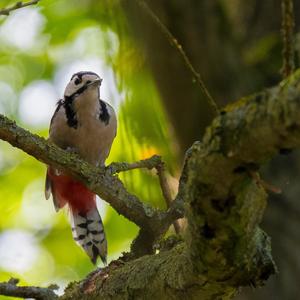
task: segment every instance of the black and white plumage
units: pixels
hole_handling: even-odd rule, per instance
[[[49,139],[61,148],[76,152],[86,161],[96,166],[103,166],[109,154],[112,143],[116,135],[117,127],[117,122],[116,115],[112,107],[107,103],[100,99],[99,88],[102,81],[98,75],[92,72],[79,72],[74,74],[66,87],[63,99],[58,102],[56,110],[51,120]],[[72,217],[71,218],[73,236],[77,243],[80,244],[95,264],[98,256],[106,263],[107,245],[102,221],[97,209],[95,199],[95,194],[91,192],[81,183],[56,169],[49,167],[47,173],[45,191],[47,200],[52,193],[53,201],[57,211],[67,203],[70,208]]]
[[[74,213],[71,216],[71,222],[73,237],[76,242],[83,248],[91,259],[94,264],[95,264],[98,256],[100,256],[104,264],[106,264],[107,243],[103,225],[101,218],[97,209],[93,209],[86,214]]]

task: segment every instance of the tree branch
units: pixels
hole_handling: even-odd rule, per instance
[[[249,173],[283,150],[300,147],[300,69],[293,75],[276,87],[248,97],[224,109],[208,129],[201,143],[195,143],[188,153],[181,179],[179,192],[174,205],[185,202],[188,225],[185,240],[168,250],[162,250],[156,255],[147,255],[128,262],[117,261],[96,273],[87,285],[71,284],[62,299],[134,299],[151,298],[164,299],[199,298],[203,299],[232,298],[241,286],[260,286],[276,271],[271,254],[269,238],[258,226],[262,219],[266,205],[267,195],[263,188]],[[116,177],[95,168],[38,137],[30,134],[2,116],[0,122],[0,137],[19,147],[44,162],[60,168],[87,183],[88,187],[104,196],[120,210],[140,224],[143,232],[159,232],[158,227],[153,231],[152,226],[156,227],[156,221],[162,225],[170,215],[173,206],[166,213],[151,209],[147,210],[136,198],[127,192]],[[127,212],[131,204],[134,212]],[[135,215],[141,212],[141,216]]]
[[[131,170],[136,169],[143,169],[141,168],[152,170],[150,169],[157,168],[157,166],[162,163],[161,157],[157,155],[153,155],[152,157],[135,162],[131,163],[121,162],[114,162],[107,166],[106,168],[109,173],[114,174]]]
[[[72,284],[66,291],[63,300],[92,299],[213,299],[231,299],[241,286],[258,286],[263,284],[276,270],[271,254],[270,241],[266,234],[258,227],[266,207],[267,195],[262,186],[248,172],[252,170],[257,170],[259,166],[284,149],[292,149],[300,146],[300,69],[289,78],[276,87],[248,97],[226,108],[215,120],[204,136],[202,143],[196,142],[187,153],[185,164],[182,174],[179,192],[174,205],[185,201],[188,224],[185,240],[169,250],[162,250],[159,254],[146,256],[124,263],[119,263],[117,268],[113,263],[106,269],[99,272],[90,283],[89,289],[83,289],[78,285]]]
[[[18,2],[14,5],[13,6],[1,9],[0,10],[0,15],[4,15],[8,16],[12,11],[29,6],[37,4],[42,0],[31,0],[33,1],[24,2],[20,1]]]
[[[111,168],[96,168],[81,159],[75,154],[63,150],[52,143],[17,126],[16,123],[1,115],[0,116],[0,138],[8,142],[12,145],[20,149],[44,163],[57,168],[65,172],[84,183],[89,189],[97,194],[104,200],[108,202],[116,211],[135,223],[140,227],[153,234],[159,236],[167,230],[177,216],[176,213],[170,213],[161,211],[141,202],[135,195],[129,193],[125,188],[122,182],[115,176],[111,175]],[[117,165],[120,172],[120,168],[130,164],[122,163],[120,164],[115,164],[115,172]]]
[[[188,225],[186,239],[170,250],[162,251],[156,255],[145,256],[116,267],[110,266],[95,277],[87,291],[73,284],[67,289],[63,299],[92,299],[96,298],[107,299],[139,299],[143,298],[172,299],[200,299],[232,298],[239,287],[248,285],[255,286],[262,285],[267,278],[276,271],[271,255],[269,238],[258,226],[262,218],[266,203],[267,195],[262,186],[249,174],[249,170],[257,170],[260,165],[284,149],[292,149],[300,146],[300,69],[277,87],[249,97],[226,108],[207,131],[202,143],[196,142],[188,152],[181,179],[179,197],[186,205]]]
[[[173,201],[171,193],[167,179],[165,173],[165,168],[164,163],[158,155],[151,156],[153,157],[132,163],[124,163],[114,162],[107,166],[107,170],[112,174],[118,173],[135,169],[144,168],[151,170],[151,169],[156,168],[162,192],[168,208],[170,207]],[[178,234],[180,231],[180,225],[176,219],[173,224],[176,233]]]
[[[172,207],[171,206],[173,201],[170,188],[168,182],[165,172],[165,167],[164,162],[162,162],[156,166],[157,173],[159,178],[160,185],[161,187],[162,193],[166,202],[168,208]],[[178,221],[179,220],[174,220],[173,224],[175,232],[178,234],[180,233],[180,225]]]
[[[58,299],[58,297],[54,292],[53,290],[58,288],[56,286],[48,288],[44,288],[31,286],[32,287],[26,286],[17,286],[17,285],[19,281],[18,279],[11,278],[8,282],[2,283],[0,283],[0,295],[22,298],[32,298],[40,300],[54,300]]]

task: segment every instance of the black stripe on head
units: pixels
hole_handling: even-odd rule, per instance
[[[99,119],[107,126],[109,124],[110,116],[107,109],[107,104],[106,106],[105,102],[100,99],[100,104],[101,110],[99,115]]]
[[[88,87],[88,85],[84,85],[71,95],[67,96],[64,97],[64,101],[62,101],[62,103],[65,109],[67,119],[67,123],[69,127],[71,127],[75,129],[77,129],[78,125],[78,121],[76,117],[76,113],[73,107],[73,103],[75,98],[84,92]],[[96,73],[87,71],[83,71],[81,72],[76,73],[71,77],[71,81],[76,75],[81,81],[83,75],[94,75],[100,78]],[[105,105],[104,110],[102,107],[102,110],[104,113],[105,124],[107,125],[109,120],[109,116]],[[100,119],[102,120],[101,117],[102,112],[100,115]],[[108,114],[108,120],[107,118],[106,114],[107,116]],[[59,108],[58,106],[57,111]]]
[[[78,96],[84,92],[88,87],[90,85],[83,85],[82,87],[77,90],[72,94],[68,96],[65,96],[65,99],[71,99],[72,102],[77,96]],[[90,72],[90,73],[94,74],[99,78],[97,74]],[[88,73],[87,71],[85,74]],[[80,78],[81,80],[81,77]]]
[[[87,75],[94,75],[98,77],[99,77],[98,74],[95,73],[90,71],[80,71],[82,72],[78,72],[72,75],[71,80],[76,76],[80,79],[82,79],[82,76]]]
[[[77,90],[75,91],[77,92],[75,92],[69,96],[65,96],[65,101],[67,101],[71,102],[78,96],[84,92],[88,87],[88,85],[85,85],[83,86]]]
[[[71,80],[72,81],[74,77],[78,77],[79,80],[82,81],[82,77],[85,75],[93,75],[100,79],[100,78],[96,73],[88,71],[83,71],[76,73],[72,75]],[[88,85],[84,85],[75,92],[72,94],[68,96],[65,96],[65,98],[72,98],[72,99],[76,97],[85,91],[88,87]]]

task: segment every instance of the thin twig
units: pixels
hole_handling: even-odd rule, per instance
[[[0,295],[9,296],[9,297],[28,298],[32,298],[42,300],[54,300],[58,299],[58,297],[54,292],[53,290],[59,288],[55,285],[49,288],[44,288],[32,286],[17,286],[19,280],[14,278],[12,278],[7,282],[0,283]]]
[[[160,164],[156,166],[157,173],[159,178],[160,185],[161,187],[162,193],[166,202],[168,208],[170,208],[173,200],[171,194],[171,192],[165,172],[165,167],[163,162],[160,163]],[[179,234],[180,232],[180,225],[178,220],[174,220],[173,224],[176,234]]]
[[[14,5],[13,6],[1,9],[0,10],[0,15],[4,15],[8,16],[12,11],[29,6],[38,4],[41,0],[31,0],[33,1],[25,2],[25,3],[21,1],[18,2]]]
[[[191,72],[194,78],[199,85],[202,91],[206,97],[208,101],[208,102],[215,114],[216,116],[219,112],[219,110],[217,105],[206,87],[200,74],[194,67],[191,62],[187,55],[182,46],[169,30],[162,22],[159,18],[143,0],[135,0],[137,3],[154,22],[166,36],[171,45],[178,51],[184,62],[189,71]]]
[[[185,188],[188,180],[188,162],[192,155],[193,151],[193,150],[196,146],[201,147],[201,142],[197,141],[186,151],[184,161],[184,163],[179,181],[178,192],[169,210],[170,214],[178,214],[182,216],[183,218],[184,214],[184,201],[185,195],[184,197],[185,192]]]
[[[168,208],[170,208],[171,204],[173,200],[171,194],[170,188],[165,174],[165,168],[164,163],[161,159],[161,157],[157,155],[153,155],[152,157],[132,163],[118,162],[114,162],[105,168],[110,174],[114,174],[135,169],[145,168],[150,170],[155,168],[157,171],[157,175],[158,175],[161,188],[163,196],[166,202]],[[176,233],[178,234],[180,231],[180,223],[176,220],[173,224]]]
[[[282,53],[283,57],[283,65],[281,70],[283,78],[285,78],[291,74],[294,70],[295,65],[294,62],[295,57],[294,46],[294,27],[295,23],[294,19],[294,15],[293,0],[281,0],[282,14],[282,27],[283,45],[283,49]]]
[[[135,169],[138,169],[145,168],[150,170],[154,168],[159,164],[161,163],[161,157],[157,155],[153,155],[152,157],[142,160],[133,163],[119,162],[114,162],[107,166],[106,169],[109,174],[114,174],[118,173]]]

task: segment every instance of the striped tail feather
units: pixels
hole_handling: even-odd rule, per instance
[[[107,243],[102,220],[96,206],[96,195],[89,190],[80,182],[67,175],[62,173],[51,167],[49,167],[47,171],[45,190],[46,199],[48,199],[51,193],[56,211],[68,204],[71,214],[71,222],[73,238],[85,251],[90,258],[93,264],[95,264],[99,255],[102,261],[106,266],[107,248]]]
[[[91,210],[85,213],[71,212],[71,220],[73,237],[76,242],[82,247],[90,258],[93,264],[95,264],[99,255],[102,261],[106,266],[107,262],[106,260],[107,254],[107,243],[104,230],[103,224],[99,213],[96,207]]]

